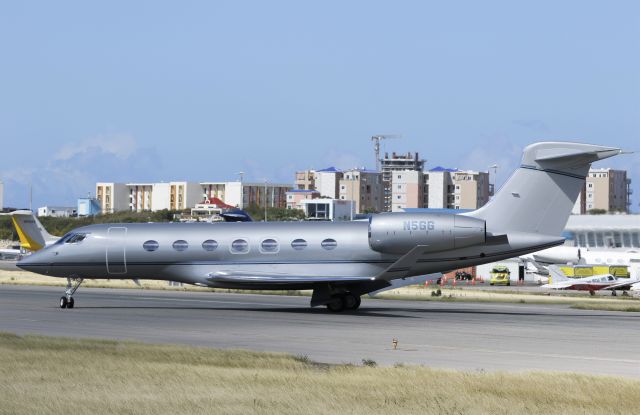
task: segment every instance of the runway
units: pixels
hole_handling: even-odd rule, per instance
[[[634,313],[574,310],[564,305],[551,305],[401,301],[364,299],[360,310],[355,313],[332,314],[322,308],[308,308],[309,297],[82,288],[75,294],[76,308],[69,310],[58,309],[57,302],[63,290],[59,287],[19,286],[2,285],[0,289],[0,331],[28,334],[134,340],[157,343],[177,343],[211,347],[287,352],[323,362],[360,364],[362,359],[374,359],[379,365],[416,364],[439,368],[495,371],[547,370],[616,375],[640,378],[640,315]],[[392,338],[398,338],[398,350],[392,348]]]

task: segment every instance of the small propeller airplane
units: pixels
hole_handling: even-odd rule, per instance
[[[631,289],[635,289],[640,280],[628,278],[617,278],[610,274],[597,275],[581,278],[568,278],[560,269],[557,265],[548,265],[549,277],[549,283],[541,286],[541,288],[564,290],[570,290],[589,291],[590,295],[595,295],[595,291],[602,290],[611,290],[613,296],[616,296],[616,290],[622,290],[624,293]]]

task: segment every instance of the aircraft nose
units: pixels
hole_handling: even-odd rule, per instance
[[[25,256],[17,262],[17,266],[22,269],[27,271],[34,272],[40,272],[44,271],[46,263],[43,260],[42,252],[35,252],[31,254],[26,256]]]

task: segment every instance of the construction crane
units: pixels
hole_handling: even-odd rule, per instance
[[[403,137],[398,134],[381,134],[379,135],[375,135],[370,138],[374,143],[375,160],[376,164],[376,170],[380,172],[380,141],[387,139],[395,139]]]

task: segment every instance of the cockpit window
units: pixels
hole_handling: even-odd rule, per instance
[[[78,243],[85,239],[87,235],[83,233],[73,233],[73,232],[65,235],[56,242],[56,244],[65,244]]]
[[[86,238],[86,234],[83,234],[79,233],[71,236],[65,243],[78,243],[82,241]]]

